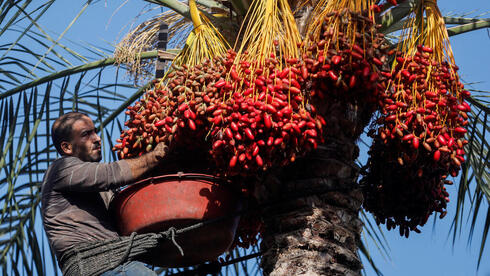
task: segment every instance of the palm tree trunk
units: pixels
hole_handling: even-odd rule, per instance
[[[261,246],[264,253],[261,264],[265,275],[360,275],[362,266],[358,253],[358,247],[362,225],[358,215],[363,199],[360,189],[356,188],[358,169],[354,162],[358,155],[358,147],[354,144],[371,116],[370,111],[360,109],[360,105],[353,105],[346,102],[335,102],[331,98],[330,104],[321,112],[327,118],[326,143],[307,156],[298,160],[289,166],[269,174],[262,189],[258,192],[261,201],[282,201],[282,204],[263,210],[265,229]],[[288,194],[297,197],[303,194],[310,194],[308,196],[296,199],[287,198]]]

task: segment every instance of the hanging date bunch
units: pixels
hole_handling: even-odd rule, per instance
[[[124,123],[128,129],[123,130],[120,136],[116,141],[118,144],[114,144],[113,151],[117,152],[119,159],[130,158],[140,156],[146,152],[150,152],[159,141],[168,142],[172,134],[176,132],[177,126],[173,127],[173,119],[169,117],[169,123],[165,120],[172,107],[165,102],[166,97],[169,93],[168,88],[162,88],[147,91],[141,99],[132,106],[127,107],[126,115],[129,115],[130,119]],[[164,127],[165,124],[170,125],[171,122],[173,129],[167,131]]]
[[[387,96],[381,104],[382,115],[377,119],[378,127],[370,132],[374,140],[367,166],[368,173],[361,182],[365,185],[365,206],[367,210],[374,213],[379,223],[386,223],[389,229],[399,226],[400,234],[408,236],[410,230],[418,231],[417,226],[424,225],[433,212],[439,212],[441,219],[446,213],[446,207],[449,200],[444,184],[452,183],[446,179],[449,175],[456,177],[464,160],[464,146],[467,142],[464,137],[470,107],[464,100],[471,95],[460,82],[443,19],[434,1],[421,1],[416,13],[412,15],[409,27],[401,38],[403,42],[396,56],[393,66],[393,79],[387,91]]]
[[[130,119],[124,125],[129,128],[123,131],[114,148],[118,153],[120,159],[129,158],[140,155],[152,149],[158,143],[162,141],[168,144],[173,143],[173,148],[185,148],[191,150],[207,150],[206,143],[196,143],[196,141],[203,141],[209,130],[210,125],[207,119],[207,107],[213,104],[212,99],[222,99],[215,92],[214,83],[224,75],[226,71],[225,58],[216,58],[212,63],[208,60],[197,66],[190,68],[185,65],[179,66],[173,64],[173,72],[167,75],[168,79],[166,86],[156,83],[153,89],[148,90],[141,99],[128,108],[126,112]]]
[[[224,168],[227,175],[250,175],[273,166],[279,166],[294,161],[296,157],[316,147],[322,140],[323,119],[316,115],[314,107],[306,104],[303,91],[303,84],[307,76],[306,67],[298,60],[300,39],[291,10],[286,0],[268,0],[266,1],[254,1],[245,21],[248,22],[237,55],[226,80],[217,82],[215,87],[224,94],[223,104],[213,111],[213,123],[211,138],[213,143],[211,153],[220,168]]]
[[[382,33],[377,32],[378,27],[374,21],[373,1],[351,1],[344,0],[340,1],[320,1],[314,10],[311,22],[309,22],[303,57],[312,80],[311,95],[318,103],[328,104],[332,99],[344,101],[361,101],[370,103],[373,111],[376,107],[376,103],[383,95],[388,81],[391,76],[388,60],[395,51],[390,51],[389,46]]]

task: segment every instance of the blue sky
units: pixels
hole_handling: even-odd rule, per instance
[[[434,227],[430,221],[423,229],[421,234],[412,233],[409,239],[401,238],[397,232],[384,231],[390,248],[390,254],[391,260],[385,260],[379,253],[374,244],[370,243],[369,247],[378,266],[385,275],[403,275],[462,276],[471,275],[490,276],[490,249],[485,251],[479,271],[475,269],[481,237],[481,231],[485,214],[480,214],[480,219],[475,231],[472,245],[467,244],[468,231],[463,231],[452,247],[452,235],[449,231],[454,213],[454,202],[450,202],[448,214],[444,220],[438,220]],[[143,1],[128,0],[126,4],[117,9],[124,1],[102,1],[90,6],[87,10],[67,33],[64,37],[76,42],[86,41],[95,45],[109,48],[108,43],[115,44],[127,32],[127,28],[143,8]],[[456,61],[460,68],[460,75],[466,83],[475,83],[468,88],[490,91],[489,77],[490,73],[490,37],[488,29],[484,29],[450,38],[455,55]],[[82,7],[82,1],[56,1],[49,14],[39,23],[54,34],[60,34]],[[490,11],[490,0],[461,1],[457,0],[446,0],[438,2],[443,15],[451,14],[469,17],[478,15]],[[451,199],[455,199],[457,193],[456,186],[448,186]],[[367,275],[375,275],[366,262]],[[151,17],[148,15],[142,15],[136,22]],[[482,209],[486,211],[488,207],[486,202]],[[489,13],[481,17],[490,17]],[[157,14],[155,10],[151,15]]]

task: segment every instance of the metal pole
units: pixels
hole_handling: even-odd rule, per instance
[[[167,47],[168,39],[168,25],[165,23],[161,23],[160,26],[159,30],[157,34],[158,35],[157,42],[157,48],[158,52],[162,51],[166,51]],[[166,60],[161,58],[160,56],[157,57],[156,66],[156,76],[155,74],[156,79],[159,79],[163,77],[165,73],[165,64]]]

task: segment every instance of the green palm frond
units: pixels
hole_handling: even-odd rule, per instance
[[[11,81],[10,86],[17,86],[26,79],[36,79],[38,74],[43,74],[46,72],[54,72],[60,68],[73,65],[69,58],[79,62],[86,62],[88,59],[80,54],[59,42],[74,23],[92,1],[87,1],[79,13],[72,21],[62,34],[55,39],[51,37],[48,33],[38,22],[41,17],[43,17],[55,1],[51,0],[36,6],[32,1],[7,1],[4,6],[8,5],[8,9],[2,9],[0,15],[0,19],[6,18],[0,21],[0,35],[8,37],[11,42],[0,46],[3,50],[0,55],[0,61],[2,75],[9,77]],[[43,53],[33,52],[28,45],[35,45],[44,49]],[[14,72],[22,74],[22,78],[13,78]],[[11,15],[10,19],[5,16]]]
[[[65,69],[43,77],[32,81],[28,83],[15,87],[0,94],[0,99],[8,97],[26,89],[40,85],[53,80],[83,72],[94,69],[102,67],[111,66],[114,64],[115,59],[111,57],[95,61],[94,61],[70,68]],[[143,59],[155,58],[157,55],[157,51],[152,51],[148,52],[145,52],[141,54],[140,58]]]
[[[416,6],[419,1],[417,0],[407,0],[395,7],[384,12],[380,17],[376,19],[382,26],[379,31],[386,33],[390,33],[393,32],[392,26],[397,25],[408,15],[409,15]]]
[[[9,48],[2,54],[2,57],[6,56],[12,48],[16,46],[17,44],[32,27],[37,24],[36,22],[38,21],[51,6],[54,2],[54,0],[47,2],[36,9],[34,10],[40,10],[40,11],[36,16],[35,14],[35,18],[31,19],[31,23],[26,27],[24,29],[21,34],[21,35],[18,36],[14,42],[10,44]],[[28,15],[30,18],[32,13]]]
[[[457,25],[459,26],[448,27],[448,34],[451,36],[457,35],[481,29],[490,27],[490,18],[477,19],[473,18],[449,17],[444,17],[446,25]],[[407,20],[401,20],[390,24],[389,25],[390,21],[385,22],[386,26],[385,28],[383,24],[382,30],[386,33],[392,33],[401,30],[405,24]]]
[[[84,12],[90,4],[91,4],[92,0],[88,0],[83,6],[82,8],[72,21],[69,24],[56,40],[57,41],[52,41],[52,45],[48,48],[36,65],[31,71],[31,72],[35,70],[37,68],[38,64],[42,62],[44,59],[53,49],[57,45],[59,41],[73,25],[77,20]],[[45,37],[49,39],[49,35]],[[32,23],[32,19],[29,17],[29,20],[30,18]]]
[[[364,225],[361,242],[359,245],[359,250],[362,255],[366,258],[371,267],[378,276],[383,275],[381,270],[379,270],[374,259],[372,259],[371,255],[372,249],[368,246],[373,243],[375,248],[385,260],[385,261],[390,260],[390,252],[389,244],[383,232],[384,231],[380,226],[375,224],[372,215],[368,216],[364,210],[361,210],[361,219]]]
[[[466,138],[469,142],[465,147],[467,161],[463,166],[460,180],[458,185],[457,206],[456,212],[453,221],[453,243],[463,227],[463,215],[466,210],[470,215],[467,219],[471,219],[470,226],[469,243],[472,239],[473,235],[482,204],[486,203],[487,207],[486,214],[486,222],[482,229],[483,235],[480,246],[478,261],[478,267],[480,264],[490,227],[489,217],[490,211],[489,203],[490,201],[490,161],[488,138],[490,134],[490,103],[487,99],[490,92],[486,92],[478,91],[479,96],[474,97],[469,100],[472,110],[469,116],[469,131]],[[468,198],[471,201],[467,203]]]

